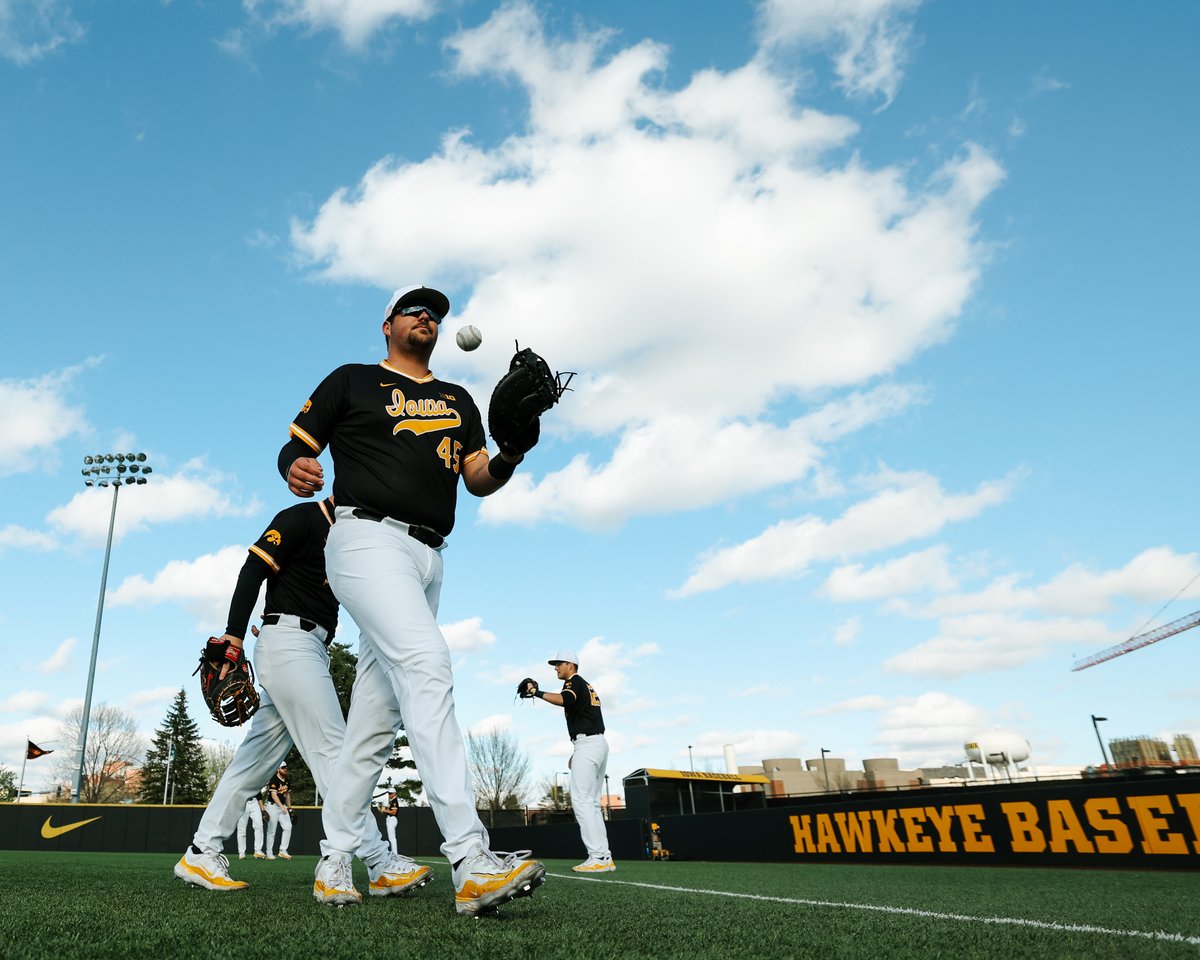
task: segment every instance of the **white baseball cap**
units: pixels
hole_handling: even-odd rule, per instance
[[[433,288],[422,285],[414,285],[397,289],[392,293],[385,310],[385,319],[390,319],[397,308],[418,304],[432,308],[444,319],[450,311],[450,303],[448,297],[443,293]]]
[[[559,652],[551,659],[547,661],[549,665],[556,665],[561,662],[568,662],[578,667],[578,659],[576,654],[571,652]]]

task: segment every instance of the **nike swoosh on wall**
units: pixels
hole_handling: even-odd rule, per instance
[[[46,839],[52,839],[100,819],[102,817],[97,817],[59,826],[53,826],[51,822],[52,817],[48,817],[41,827],[41,836]]]

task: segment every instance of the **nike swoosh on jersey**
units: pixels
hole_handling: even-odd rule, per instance
[[[389,387],[394,386],[399,382],[394,382],[386,383],[380,382],[379,387]]]
[[[59,826],[53,826],[51,822],[52,817],[48,817],[41,827],[41,836],[46,839],[52,839],[100,819],[102,817],[97,817]]]

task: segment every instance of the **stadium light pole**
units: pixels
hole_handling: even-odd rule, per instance
[[[826,791],[829,792],[830,788],[826,761],[825,758],[827,754],[831,753],[831,751],[825,748],[820,748],[821,760],[822,766],[823,768]]]
[[[1107,721],[1108,718],[1094,715],[1091,715],[1091,718],[1098,742],[1099,743],[1106,768],[1111,766],[1098,727],[1098,722]]]
[[[606,817],[604,818],[607,820],[611,820],[611,795],[609,791],[609,775],[606,773],[604,777],[605,785],[605,801],[604,805]]]
[[[694,772],[694,767],[693,756],[692,752],[693,748],[692,745],[688,745],[689,757],[689,765],[691,772]]]
[[[175,742],[173,738],[169,741],[168,750],[168,754],[164,781],[163,806],[167,805],[168,787],[170,783],[171,767],[175,754]]]
[[[86,455],[83,459],[84,466],[81,472],[86,487],[112,487],[113,494],[93,639],[88,677],[79,735],[76,747],[75,768],[71,802],[79,803],[84,776],[84,764],[100,632],[119,490],[123,486],[143,485],[147,483],[147,475],[153,472],[152,467],[146,464],[146,453],[109,453],[94,455]]]

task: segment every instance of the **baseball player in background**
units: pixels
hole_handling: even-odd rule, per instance
[[[326,562],[331,587],[361,630],[358,669],[349,711],[344,749],[322,811],[327,842],[315,876],[314,895],[328,903],[357,902],[348,855],[358,841],[357,817],[367,807],[402,720],[443,840],[441,850],[453,866],[456,912],[473,916],[531,891],[545,876],[543,864],[527,858],[530,851],[501,855],[490,850],[488,833],[479,818],[462,734],[455,716],[451,656],[436,621],[443,573],[442,551],[454,525],[459,477],[472,495],[484,497],[502,488],[524,455],[489,457],[480,412],[465,387],[437,379],[428,366],[450,300],[437,290],[417,285],[395,291],[385,309],[382,328],[388,357],[376,364],[346,364],[322,380],[293,422],[278,459],[279,470],[296,496],[310,497],[324,486],[323,470],[316,457],[329,445],[335,470],[336,522],[327,543]]]
[[[609,751],[599,696],[578,672],[578,657],[575,653],[563,652],[548,661],[564,684],[560,693],[543,692],[533,680],[525,680],[522,696],[532,696],[563,708],[573,752],[569,762],[571,799],[574,812],[587,853],[587,860],[571,868],[576,872],[586,873],[615,871],[602,812],[601,801]]]
[[[396,790],[389,790],[385,801],[379,808],[384,817],[389,845],[394,853],[398,851],[396,835],[398,816],[398,802]]]
[[[267,806],[268,820],[266,846],[266,860],[275,859],[274,851],[274,843],[278,828],[282,825],[282,834],[279,847],[278,857],[288,860],[292,859],[288,852],[292,828],[290,805],[290,789],[287,779],[288,775],[286,763],[281,763],[266,787],[269,799]]]
[[[345,719],[330,673],[328,647],[337,626],[338,603],[326,580],[324,546],[334,520],[334,503],[329,500],[294,505],[278,513],[250,550],[237,579],[223,639],[240,649],[262,585],[266,580],[263,626],[255,629],[254,662],[261,687],[261,704],[202,816],[192,842],[174,868],[175,875],[186,882],[220,892],[245,889],[249,884],[230,878],[222,846],[244,809],[243,797],[262,785],[296,744],[308,764],[321,795],[327,795],[344,735]],[[358,810],[358,856],[367,864],[372,895],[403,894],[429,881],[431,869],[390,851],[376,827],[367,802]]]
[[[247,825],[252,826],[254,839],[253,855],[255,859],[262,859],[266,857],[263,851],[263,807],[259,793],[255,792],[246,801],[244,809],[237,822],[237,839],[239,859],[244,859],[247,848]]]

